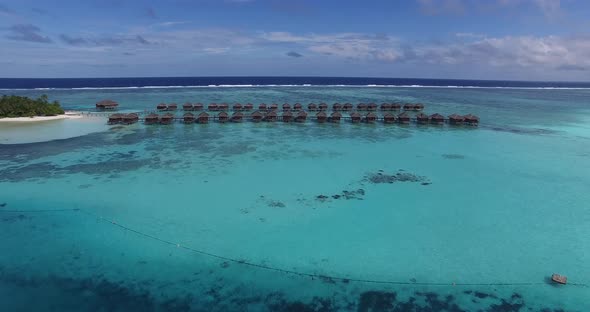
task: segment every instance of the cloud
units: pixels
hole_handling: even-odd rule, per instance
[[[70,36],[62,33],[59,37],[63,42],[69,45],[76,46],[108,46],[135,45],[139,44],[142,45],[148,45],[152,43],[140,35],[132,36],[123,36],[101,37],[97,38],[89,37],[78,37]]]
[[[303,55],[294,51],[289,51],[291,52],[287,52],[286,55],[290,57],[298,58],[303,57]]]
[[[40,28],[34,25],[30,24],[17,24],[8,28],[11,34],[6,37],[9,39],[23,41],[42,43],[50,43],[53,41],[49,37],[43,36],[39,34]]]
[[[556,69],[566,71],[586,71],[590,69],[590,67],[582,66],[583,65],[569,64],[565,64],[557,67]]]

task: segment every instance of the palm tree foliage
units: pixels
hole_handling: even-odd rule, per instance
[[[9,117],[22,117],[45,116],[53,116],[65,113],[57,101],[49,102],[47,95],[43,95],[36,99],[29,98],[29,97],[10,95],[3,95],[0,99],[0,118]]]

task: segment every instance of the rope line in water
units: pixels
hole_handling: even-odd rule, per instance
[[[192,252],[225,261],[236,263],[242,265],[286,274],[322,280],[335,281],[340,281],[346,283],[352,282],[376,284],[403,285],[428,286],[530,286],[545,285],[548,283],[542,282],[534,282],[480,283],[457,283],[425,282],[410,282],[383,280],[377,280],[354,278],[317,274],[285,269],[246,261],[216,254],[194,248],[177,243],[149,234],[137,230],[87,211],[76,208],[74,209],[34,210],[0,210],[0,212],[11,213],[57,212],[74,211],[83,213],[96,218],[100,221],[149,239]],[[566,285],[574,286],[589,287],[584,283],[569,283]]]

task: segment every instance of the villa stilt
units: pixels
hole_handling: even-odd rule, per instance
[[[264,121],[271,122],[276,122],[278,118],[275,110],[270,110],[264,117]]]
[[[442,125],[443,124],[445,119],[443,115],[436,113],[434,114],[433,114],[429,117],[431,125],[432,124]]]
[[[244,110],[246,111],[250,111],[254,109],[254,105],[252,103],[248,103],[244,105]]]
[[[239,103],[237,103],[233,105],[233,110],[236,111],[241,111],[242,109],[242,105]]]
[[[116,113],[109,116],[108,120],[108,124],[110,125],[117,124],[121,123],[123,120],[123,114]]]
[[[429,116],[423,113],[420,113],[416,115],[416,120],[418,124],[428,124],[429,122]]]
[[[342,110],[342,105],[338,103],[334,103],[332,107],[333,111],[338,111]]]
[[[172,103],[168,105],[167,110],[170,111],[176,111],[178,109],[178,105],[176,103]]]
[[[373,123],[377,120],[377,116],[374,112],[370,112],[365,115],[364,120],[367,123]]]
[[[162,111],[167,110],[167,105],[165,103],[161,103],[157,105],[156,108],[157,110]]]
[[[208,106],[208,110],[211,111],[217,111],[218,109],[218,105],[215,103],[210,103]]]
[[[464,120],[464,117],[460,115],[456,114],[453,114],[448,117],[449,121],[450,124],[455,125],[459,125],[463,124]]]
[[[203,110],[204,106],[202,103],[195,103],[193,106],[193,110],[195,111],[199,111]]]

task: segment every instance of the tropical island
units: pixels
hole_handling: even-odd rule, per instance
[[[0,118],[32,117],[43,116],[56,116],[65,114],[65,112],[57,101],[49,102],[47,95],[43,95],[36,99],[22,96],[10,95],[3,95],[0,99]]]

